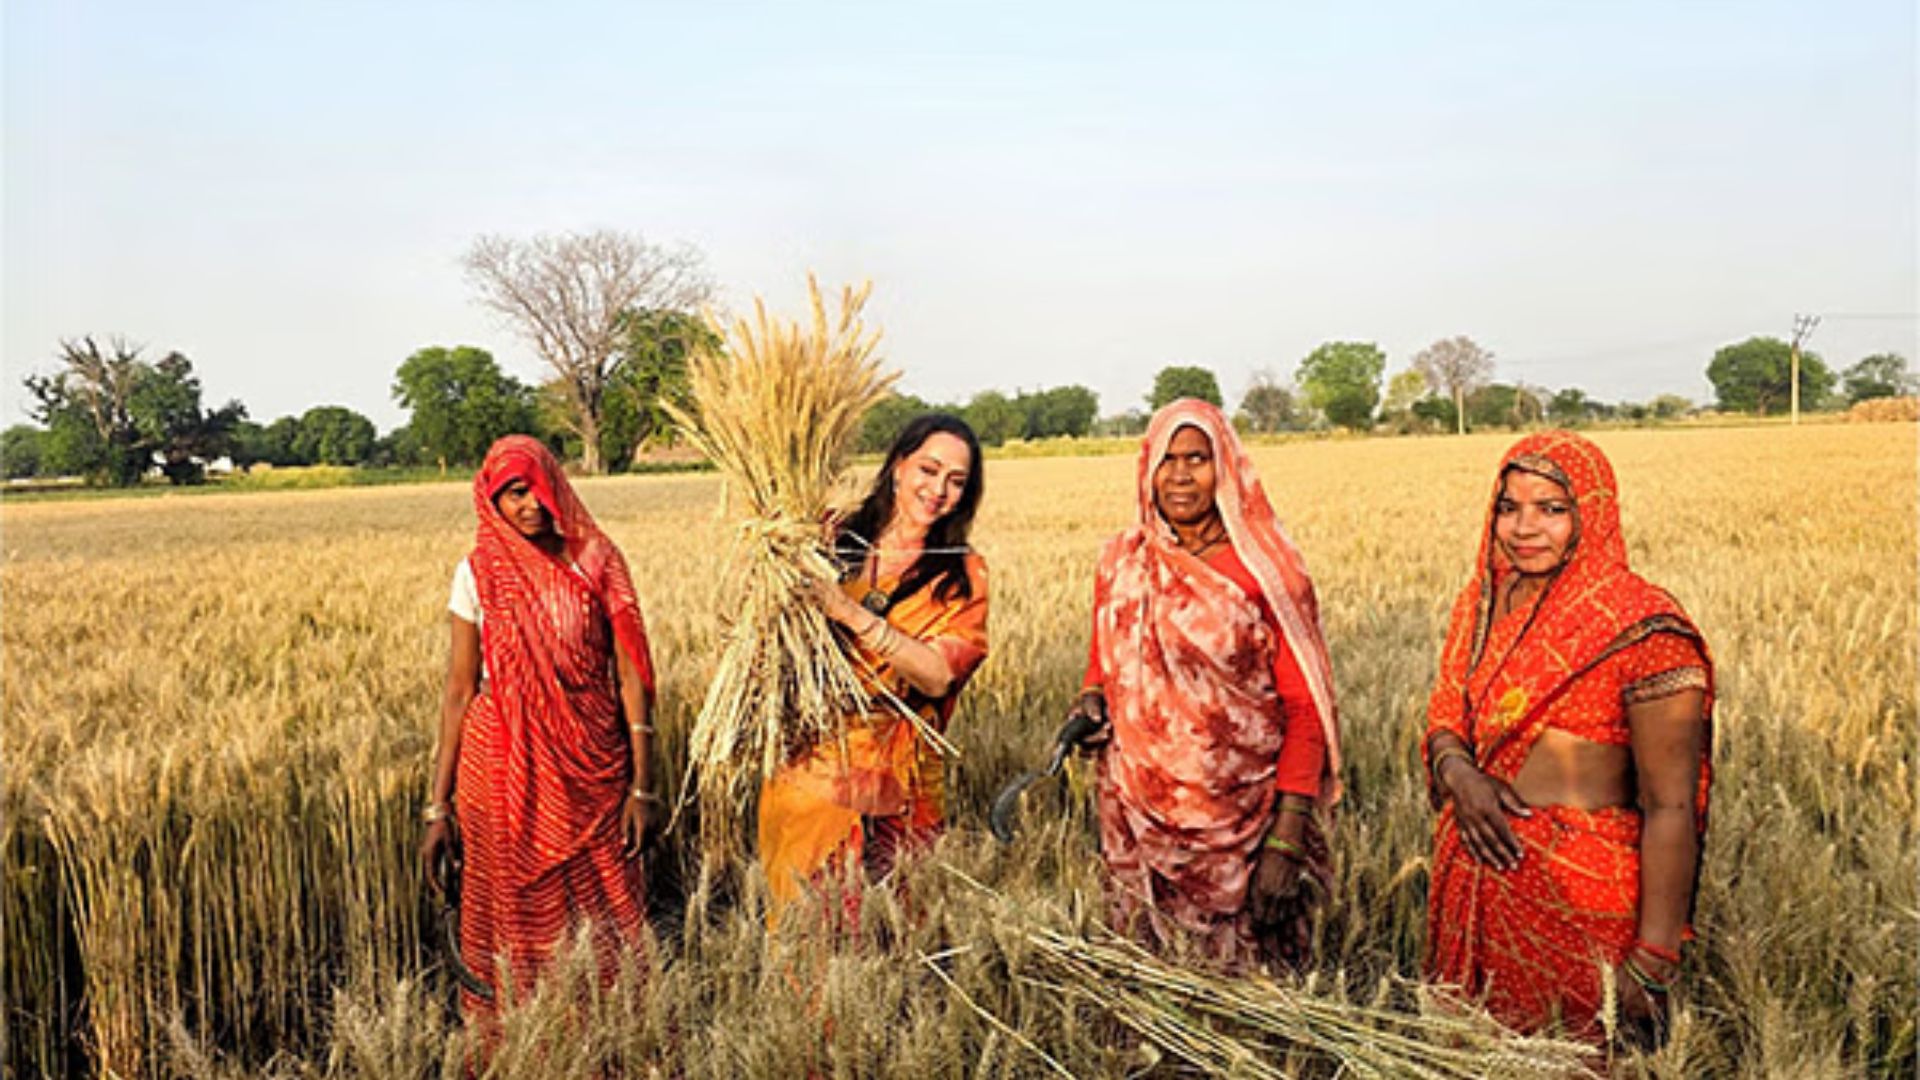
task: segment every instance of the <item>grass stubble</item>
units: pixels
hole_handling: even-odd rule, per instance
[[[457,1077],[465,1051],[438,962],[414,850],[447,643],[443,600],[452,568],[472,541],[465,485],[0,506],[0,673],[6,1068],[9,1075]],[[1667,1049],[1610,1063],[1626,1076],[1894,1076],[1916,1071],[1914,969],[1920,950],[1920,844],[1916,844],[1914,428],[1902,424],[1609,433],[1635,566],[1674,591],[1704,628],[1719,665],[1718,778],[1692,954]],[[990,461],[976,541],[993,566],[992,656],[960,701],[950,776],[953,831],[896,892],[870,894],[859,933],[830,943],[789,919],[770,938],[755,870],[723,890],[692,835],[674,834],[653,857],[662,886],[648,968],[605,990],[581,973],[557,981],[515,1019],[489,1075],[599,1076],[609,1063],[634,1075],[1008,1076],[1178,1074],[1195,1065],[1141,1030],[1140,1000],[1062,992],[1061,963],[1139,962],[1103,935],[1086,769],[1029,796],[1020,841],[1004,850],[984,838],[983,813],[997,786],[1039,754],[1079,681],[1097,545],[1127,518],[1133,462],[1115,458]],[[1315,994],[1403,1013],[1417,1006],[1429,821],[1416,766],[1421,714],[1447,604],[1464,578],[1503,436],[1298,444],[1254,450],[1264,480],[1318,580],[1345,718],[1348,793],[1334,843],[1339,902],[1319,921]],[[660,713],[668,785],[681,782],[689,730],[721,656],[724,534],[714,476],[583,480],[582,493],[633,563],[663,679]],[[1232,1050],[1273,1036],[1220,1021],[1217,1068],[1246,1075],[1330,1075],[1340,1064],[1285,1052],[1235,1061]],[[1050,960],[1048,935],[1078,948]],[[1488,1075],[1531,1071],[1488,1061]]]

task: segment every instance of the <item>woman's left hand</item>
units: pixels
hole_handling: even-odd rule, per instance
[[[1295,905],[1300,897],[1304,884],[1302,862],[1276,849],[1263,847],[1254,869],[1248,895],[1248,909],[1255,926],[1270,926],[1280,923]]]
[[[654,800],[629,791],[622,809],[623,854],[629,858],[636,857],[651,844],[655,833]]]
[[[1668,1008],[1667,995],[1649,991],[1622,967],[1616,967],[1615,973],[1621,1024],[1621,1036],[1631,1045],[1643,1050],[1654,1050],[1664,1043],[1666,1035]]]

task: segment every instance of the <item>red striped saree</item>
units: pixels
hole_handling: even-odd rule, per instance
[[[623,555],[598,528],[548,449],[532,438],[511,436],[495,442],[472,485],[478,532],[470,560],[484,617],[481,633],[486,679],[463,720],[456,794],[464,856],[461,950],[468,967],[491,981],[503,970],[522,994],[537,981],[559,947],[576,931],[589,928],[603,977],[617,971],[619,950],[638,947],[645,913],[640,862],[623,856],[620,813],[632,780],[630,737],[621,713],[614,649],[625,652],[651,695],[654,678],[638,601]],[[515,479],[526,479],[564,541],[565,559],[554,559],[517,531],[495,508],[495,495]],[[463,993],[464,1009],[488,1014],[493,1006]]]

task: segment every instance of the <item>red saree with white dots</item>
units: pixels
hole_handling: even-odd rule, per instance
[[[1497,620],[1492,617],[1496,597],[1515,572],[1493,539],[1495,490],[1489,505],[1475,576],[1455,604],[1430,703],[1425,754],[1434,735],[1445,730],[1464,740],[1487,775],[1512,783],[1541,735],[1550,729],[1610,745],[1628,746],[1627,705],[1692,688],[1706,692],[1705,716],[1711,718],[1712,670],[1700,633],[1671,596],[1629,571],[1612,468],[1597,446],[1569,432],[1546,432],[1526,437],[1506,453],[1499,475],[1514,467],[1556,480],[1572,495],[1576,511],[1576,532],[1567,562],[1536,599]],[[1426,975],[1482,998],[1497,1018],[1522,1030],[1539,1030],[1559,1019],[1572,1034],[1595,1039],[1603,1000],[1603,971],[1622,961],[1637,935],[1640,880],[1640,813],[1626,806],[1587,811],[1565,806],[1536,806],[1530,818],[1507,818],[1524,851],[1519,867],[1507,872],[1478,863],[1460,838],[1451,801],[1438,807],[1429,899]],[[1696,804],[1696,824],[1704,833],[1711,772],[1704,748]]]
[[[526,995],[575,932],[589,932],[603,979],[617,973],[621,951],[638,948],[645,915],[641,863],[622,854],[621,810],[632,780],[630,735],[621,712],[615,649],[623,651],[651,696],[654,677],[638,601],[624,557],[596,525],[548,449],[532,438],[513,436],[496,441],[473,483],[476,543],[469,558],[481,603],[485,683],[464,717],[455,794],[464,855],[461,951],[467,966],[497,987],[495,1005],[463,992],[463,1009],[486,1016],[508,999],[499,977],[506,973],[517,997]],[[493,497],[515,479],[525,479],[564,540],[565,559],[551,558],[498,514]]]

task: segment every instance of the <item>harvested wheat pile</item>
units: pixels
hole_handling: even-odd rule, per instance
[[[1906,396],[1902,397],[1871,399],[1857,403],[1846,414],[1848,422],[1911,422],[1920,421],[1920,397]]]

